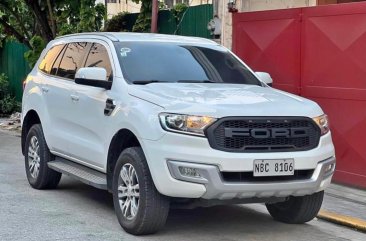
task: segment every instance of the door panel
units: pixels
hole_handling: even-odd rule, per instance
[[[70,96],[76,84],[74,83],[73,79],[77,70],[82,66],[84,60],[85,54],[90,46],[85,42],[79,42],[75,43],[69,43],[57,57],[54,62],[51,69],[49,67],[44,78],[42,89],[46,97],[46,106],[49,118],[48,128],[49,132],[48,136],[50,149],[65,155],[71,156],[70,146],[78,145],[74,138],[77,134],[77,129],[74,124],[74,117],[70,111],[70,110],[73,105],[73,101]]]
[[[56,151],[67,155],[71,154],[68,152],[69,148],[70,142],[73,138],[73,132],[69,132],[71,125],[69,118],[69,111],[71,103],[69,96],[70,91],[73,87],[74,83],[68,80],[65,80],[51,76],[45,76],[46,82],[47,84],[42,87],[47,89],[47,93],[45,93],[46,99],[46,104],[49,117],[48,130],[49,147],[52,151]]]
[[[72,91],[70,98],[74,99],[71,107],[68,111],[73,118],[73,131],[76,132],[75,137],[71,144],[75,141],[74,145],[70,145],[69,150],[72,156],[73,157],[99,168],[104,168],[106,164],[106,153],[109,151],[105,149],[105,133],[111,120],[110,117],[104,115],[104,110],[106,105],[106,101],[109,97],[111,91],[102,88],[80,85],[75,84]],[[99,67],[107,69],[107,76],[106,81],[112,81],[113,77],[113,72],[110,59],[111,54],[106,47],[101,43],[93,43],[91,45],[89,53],[85,60],[85,67]]]
[[[104,115],[104,110],[109,91],[100,88],[80,85],[75,85],[74,90],[70,97],[73,106],[68,111],[74,118],[71,130],[75,133],[73,141],[74,145],[70,145],[69,150],[72,156],[73,157],[103,169],[105,156],[104,144],[105,128],[108,128],[109,118]],[[72,96],[77,97],[78,100],[72,100]]]

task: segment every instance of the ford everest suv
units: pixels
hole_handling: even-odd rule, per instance
[[[326,116],[317,104],[309,100],[270,87],[271,79],[268,74],[254,72],[229,50],[210,40],[198,38],[152,34],[122,33],[86,33],[59,37],[48,44],[37,63],[25,81],[22,110],[22,150],[25,157],[25,167],[28,180],[32,187],[38,189],[56,188],[63,173],[95,187],[111,191],[118,221],[126,231],[135,235],[152,233],[163,227],[171,206],[190,207],[230,204],[264,203],[273,219],[287,223],[303,223],[315,218],[321,206],[324,190],[330,183],[335,167],[335,154]]]

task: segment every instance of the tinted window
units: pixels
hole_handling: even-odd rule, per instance
[[[148,81],[152,80],[169,82],[186,81],[210,81],[220,83],[248,84],[255,85],[261,85],[260,81],[253,75],[249,69],[238,60],[226,49],[218,45],[196,45],[173,43],[135,42],[119,42],[115,43],[117,53],[124,76],[129,82],[140,81]]]
[[[57,57],[64,46],[65,45],[58,45],[53,47],[52,47],[47,53],[41,62],[39,66],[39,69],[44,72],[46,73],[50,73],[51,68],[54,61],[56,57]]]
[[[65,45],[64,47],[60,53],[57,57],[53,64],[53,65],[50,72],[51,75],[56,75],[57,73],[58,68],[60,64],[62,58],[66,49]]]
[[[76,43],[71,43],[67,45],[66,49],[58,69],[56,74],[61,77],[70,79],[74,79],[76,73],[78,69],[82,66],[84,58],[85,53],[87,49],[87,43],[81,42],[83,43],[80,42]]]
[[[107,79],[111,81],[112,75],[112,70],[110,61],[107,50],[103,45],[96,43],[94,43],[91,48],[88,56],[86,62],[85,67],[98,67],[105,68],[107,72]]]

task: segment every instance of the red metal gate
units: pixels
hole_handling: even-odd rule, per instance
[[[315,7],[234,14],[233,19],[233,51],[255,70],[269,72],[273,78],[275,87],[287,91],[301,95],[314,100],[321,105],[325,112],[330,116],[333,139],[336,147],[337,161],[337,168],[334,180],[343,183],[366,187],[366,2]]]

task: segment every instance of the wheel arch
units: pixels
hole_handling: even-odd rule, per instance
[[[25,155],[25,143],[27,135],[31,127],[35,124],[41,124],[41,122],[40,118],[38,114],[35,110],[32,109],[28,111],[23,119],[22,123],[21,140],[22,154]]]
[[[130,147],[142,147],[137,137],[131,130],[124,128],[125,129],[120,129],[113,137],[110,143],[108,151],[107,162],[107,187],[110,192],[112,189],[113,174],[116,163],[119,157],[123,150]]]

